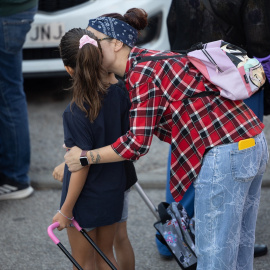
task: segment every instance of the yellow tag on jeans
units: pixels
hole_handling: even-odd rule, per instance
[[[255,140],[254,138],[250,138],[248,139],[242,140],[238,142],[238,150],[242,150],[255,146]]]

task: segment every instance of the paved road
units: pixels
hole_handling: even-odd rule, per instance
[[[62,95],[54,90],[62,81],[50,80],[51,89],[46,83],[42,82],[36,86],[36,91],[27,92],[28,97],[30,125],[32,148],[32,163],[30,172],[32,183],[36,190],[32,196],[26,199],[18,201],[0,201],[0,270],[32,270],[71,269],[71,265],[68,260],[49,238],[46,231],[59,204],[61,184],[52,179],[51,171],[57,163],[61,162],[64,152],[61,147],[63,140],[63,135],[61,119],[61,115],[69,100],[68,94]],[[147,270],[151,269],[158,270],[165,269],[169,270],[180,269],[174,260],[165,261],[160,258],[155,246],[154,236],[155,232],[153,224],[156,220],[136,191],[132,190],[130,198],[128,230],[136,257],[136,270]],[[166,160],[167,160],[168,145],[154,139],[150,152],[135,164],[139,175],[139,181],[148,195],[156,205],[165,199]],[[262,191],[262,196],[256,235],[258,243],[267,243],[270,247],[270,215],[268,210],[270,202],[270,188],[267,188],[270,177],[264,180],[264,187]],[[270,270],[270,255],[255,259],[254,270]],[[67,238],[65,232],[55,232],[64,245],[68,247]],[[267,118],[268,124],[269,128],[269,118]]]
[[[29,198],[19,201],[9,201],[1,202],[0,207],[1,220],[0,251],[0,270],[62,270],[71,269],[71,264],[58,247],[54,245],[47,235],[46,230],[59,204],[60,190],[38,190]],[[130,196],[128,229],[131,242],[135,251],[136,261],[136,270],[171,270],[180,269],[174,260],[169,261],[165,261],[160,258],[155,245],[154,238],[155,230],[153,226],[155,219],[136,191],[132,190]],[[270,189],[265,187],[262,191],[262,197],[259,216],[259,221],[257,227],[257,242],[270,244],[270,232],[269,228],[270,220],[269,210],[270,200]],[[254,260],[254,270],[270,270],[270,254]],[[145,191],[156,205],[165,198],[163,189],[146,189]],[[59,232],[55,230],[55,233],[62,243],[68,248],[67,238],[65,231]]]

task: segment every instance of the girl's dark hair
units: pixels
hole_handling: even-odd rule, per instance
[[[148,23],[147,19],[148,15],[146,11],[142,9],[136,8],[131,8],[123,15],[122,15],[118,13],[110,13],[102,15],[101,17],[110,17],[115,18],[119,20],[121,20],[125,22],[134,28],[139,31],[144,29],[147,25]]]
[[[73,28],[62,37],[59,47],[61,57],[65,66],[71,67],[73,69],[72,80],[73,97],[71,103],[75,102],[80,109],[85,112],[92,123],[98,115],[102,104],[102,99],[107,92],[108,84],[103,81],[103,77],[106,73],[102,66],[102,62],[103,56],[101,47],[97,38],[92,32],[79,28]],[[98,47],[91,44],[85,44],[80,50],[79,48],[80,40],[83,35],[87,35],[97,41]]]

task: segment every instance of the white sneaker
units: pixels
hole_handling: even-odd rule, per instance
[[[28,184],[21,184],[12,180],[5,178],[4,180],[0,179],[0,201],[3,200],[17,199],[21,199],[25,198],[29,196],[33,193],[34,189]]]

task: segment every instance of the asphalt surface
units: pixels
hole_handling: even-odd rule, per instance
[[[32,85],[28,86],[32,90],[27,93],[29,108],[29,115],[31,138],[32,152],[30,175],[35,191],[33,195],[26,199],[0,202],[0,270],[31,270],[72,269],[72,265],[66,257],[47,235],[47,228],[51,223],[52,218],[59,206],[61,191],[61,184],[54,180],[51,175],[53,168],[63,160],[64,151],[62,147],[63,142],[62,113],[70,98],[68,93],[63,94],[59,89],[67,84],[59,80],[50,80],[49,84],[44,81],[36,83],[34,91]],[[128,228],[130,239],[134,249],[136,260],[136,270],[161,269],[171,270],[180,268],[174,260],[167,261],[161,258],[156,248],[154,239],[155,231],[153,224],[156,220],[153,215],[134,188],[130,194]],[[140,184],[155,205],[165,200],[166,166],[169,147],[166,143],[160,142],[154,138],[150,151],[135,164]],[[256,234],[256,243],[264,243],[270,245],[270,214],[268,209],[270,202],[270,177],[268,164],[268,169],[264,178]],[[254,270],[270,270],[270,257],[268,253],[265,257],[255,258],[254,265]],[[59,232],[56,229],[55,234],[65,246],[69,247],[65,231]],[[270,143],[270,118],[266,117],[264,121],[266,125],[266,134]]]

